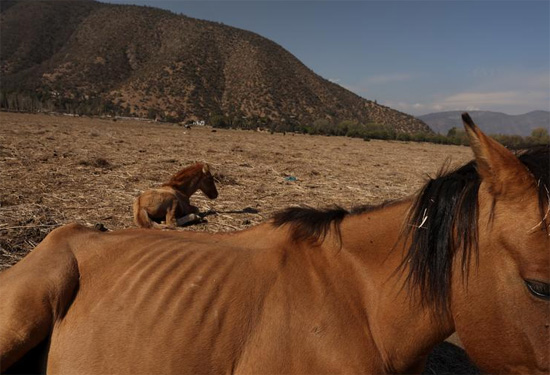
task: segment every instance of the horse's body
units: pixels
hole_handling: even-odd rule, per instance
[[[349,213],[341,209],[323,210],[292,208],[277,215],[272,221],[241,232],[222,234],[165,232],[134,229],[104,233],[73,224],[54,230],[30,255],[0,275],[0,364],[5,369],[42,340],[49,340],[47,372],[76,374],[269,373],[420,373],[429,350],[456,330],[474,361],[486,371],[516,373],[547,373],[549,369],[548,301],[529,292],[524,280],[549,282],[548,230],[539,209],[547,207],[547,201],[538,202],[533,178],[517,169],[508,176],[523,179],[523,193],[516,195],[514,189],[499,189],[499,198],[491,199],[497,191],[497,182],[485,182],[483,161],[478,160],[480,174],[477,241],[480,250],[470,259],[467,246],[458,256],[435,253],[425,260],[414,249],[422,240],[415,234],[433,223],[413,213],[434,211],[418,205],[423,199],[408,199]],[[474,150],[477,156],[488,150],[483,160],[493,159],[492,147],[500,153],[509,152],[492,144]],[[408,217],[419,227],[400,235]],[[458,220],[450,238],[463,234],[463,226]],[[516,221],[509,224],[508,206],[512,206]],[[422,261],[427,268],[428,279],[418,269]],[[493,176],[498,175],[497,161],[491,161]],[[454,183],[463,176],[442,176]],[[433,277],[444,283],[433,288]],[[520,199],[515,205],[503,198]],[[542,184],[549,183],[547,174]],[[443,265],[441,275],[435,273]]]
[[[137,197],[133,204],[134,221],[137,226],[146,228],[157,227],[161,227],[160,222],[164,220],[167,227],[173,227],[177,225],[182,225],[197,218],[198,208],[190,203],[190,196],[198,190],[200,190],[211,199],[215,199],[218,194],[213,177],[207,164],[198,163],[183,169],[177,173],[166,183],[158,188],[147,190]]]
[[[422,370],[422,358],[433,345],[452,333],[451,324],[433,334],[428,328],[427,312],[409,307],[406,293],[399,294],[399,283],[382,284],[399,265],[401,258],[398,252],[385,260],[399,233],[401,222],[397,219],[391,226],[379,215],[404,217],[410,201],[367,216],[351,218],[341,224],[345,251],[328,237],[324,246],[295,245],[289,238],[288,229],[265,224],[236,234],[166,233],[141,229],[104,233],[74,225],[56,230],[27,258],[4,275],[16,274],[17,288],[29,288],[37,283],[45,288],[33,291],[39,295],[64,295],[57,314],[44,316],[44,330],[53,328],[47,372],[88,374],[117,373],[307,373],[382,373],[386,371],[410,372]],[[367,226],[377,246],[369,254],[362,251],[361,241],[352,234]],[[408,338],[386,341],[389,331],[407,332]],[[430,333],[424,337],[416,332],[419,327]],[[29,309],[28,301],[21,300],[23,310]],[[69,300],[74,293],[76,297],[68,309]],[[410,314],[404,319],[404,308]],[[41,270],[34,266],[48,267]]]

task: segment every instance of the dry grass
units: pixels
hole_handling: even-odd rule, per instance
[[[287,206],[304,204],[319,207],[337,204],[347,208],[361,204],[375,204],[413,194],[421,185],[427,174],[434,175],[448,157],[452,165],[461,164],[472,158],[467,147],[413,143],[374,141],[366,142],[360,139],[224,130],[212,132],[210,128],[185,129],[176,125],[129,121],[81,118],[62,116],[0,113],[0,269],[13,264],[36,245],[52,228],[74,221],[89,225],[102,222],[108,229],[119,229],[133,226],[131,208],[134,197],[144,190],[159,185],[180,169],[195,161],[209,162],[219,181],[218,188],[220,194],[217,200],[211,201],[199,192],[190,199],[203,212],[209,212],[207,223],[177,230],[230,231],[245,228],[267,219],[276,211]],[[291,175],[297,181],[287,181]]]

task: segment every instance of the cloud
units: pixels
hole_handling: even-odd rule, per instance
[[[524,106],[529,107],[536,103],[542,103],[546,100],[548,100],[548,93],[543,91],[519,90],[515,91],[511,90],[505,91],[483,92],[464,92],[451,95],[445,98],[437,104],[447,108],[453,107],[459,109],[471,107],[480,108],[478,107],[499,106]]]
[[[529,90],[544,91],[548,92],[550,89],[550,71],[542,71],[537,72],[517,70],[496,69],[488,69],[484,71],[481,68],[474,70],[473,75],[476,85],[472,91],[509,91],[511,87],[515,90]]]
[[[332,82],[337,83],[344,88],[357,94],[372,100],[376,99],[377,94],[379,94],[384,85],[392,83],[398,84],[418,77],[409,73],[391,73],[389,74],[382,74],[363,77],[356,80],[352,83],[346,82],[340,82],[340,79],[328,79]]]
[[[539,109],[547,109],[550,98],[550,94],[546,91],[528,90],[507,90],[503,91],[473,91],[461,92],[431,101],[413,103],[404,101],[386,101],[383,104],[401,111],[417,115],[433,112],[460,110],[484,110],[497,111],[512,114],[520,114]]]
[[[413,75],[406,73],[394,73],[390,74],[384,74],[371,76],[367,78],[367,82],[369,83],[376,84],[383,84],[395,82],[399,82],[408,81],[412,79]]]
[[[494,67],[484,68],[480,67],[469,72],[469,76],[443,77],[437,74],[417,73],[396,73],[367,76],[357,80],[351,84],[341,82],[342,86],[370,100],[376,99],[380,103],[404,112],[416,115],[420,115],[433,112],[460,110],[482,110],[503,112],[509,114],[522,114],[534,110],[547,110],[550,102],[550,73],[547,69],[535,71]]]
[[[337,78],[330,78],[327,80],[333,83],[339,83],[341,80]]]
[[[383,104],[392,108],[405,112],[415,113],[420,112],[424,112],[429,109],[427,105],[422,103],[410,103],[402,101],[397,102],[391,101],[385,101],[381,104]]]
[[[547,110],[550,102],[550,74],[548,70],[538,72],[534,71],[501,69],[490,69],[473,71],[477,79],[476,84],[467,90],[449,94],[440,99],[435,98],[432,105],[441,107],[445,110],[488,110],[499,111],[510,114],[519,114],[538,109]]]
[[[433,111],[470,110],[481,110],[498,111],[510,114],[520,114],[539,109],[547,110],[550,102],[550,75],[548,71],[536,72],[516,70],[494,69],[476,69],[473,73],[477,80],[469,89],[435,97],[431,100],[427,99],[424,104]]]

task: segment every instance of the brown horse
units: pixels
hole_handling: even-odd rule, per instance
[[[39,344],[47,348],[47,371],[58,374],[114,374],[239,373],[243,374],[412,373],[421,371],[428,351],[456,330],[472,360],[484,371],[498,373],[547,374],[550,369],[549,289],[550,267],[548,201],[550,147],[529,150],[517,156],[482,133],[466,115],[463,116],[476,161],[429,181],[416,197],[350,211],[339,209],[290,208],[276,215],[273,220],[244,231],[221,234],[151,231],[141,229],[101,232],[73,224],[54,230],[33,252],[0,276],[0,360],[4,369],[17,362],[27,351]]]
[[[188,222],[193,221],[197,219],[198,208],[190,204],[189,197],[200,189],[208,198],[213,199],[217,198],[218,194],[215,183],[208,164],[197,163],[181,170],[177,173],[166,183],[159,188],[148,190],[144,192],[136,198],[133,207],[134,221],[137,226],[146,228],[157,227],[173,227],[177,225],[183,225]],[[164,218],[166,226],[159,224]]]

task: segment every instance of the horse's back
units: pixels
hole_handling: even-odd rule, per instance
[[[52,241],[46,241],[37,252],[56,254],[52,259],[66,257],[71,276],[60,289],[71,291],[71,300],[64,303],[65,310],[45,328],[52,332],[48,356],[48,372],[89,374],[106,373],[182,373],[268,372],[338,371],[345,364],[350,372],[359,372],[368,362],[372,371],[379,371],[372,340],[361,327],[366,323],[362,314],[349,314],[348,308],[357,311],[359,300],[349,295],[346,307],[335,302],[336,295],[350,292],[350,285],[342,277],[344,269],[335,265],[326,268],[328,259],[315,249],[298,249],[281,231],[267,224],[233,235],[171,232],[141,229],[105,232],[76,229],[55,236],[59,251],[50,246]],[[35,274],[46,263],[44,258],[27,259]],[[49,317],[45,306],[42,320],[47,321]]]
[[[91,247],[76,249],[75,254],[79,267],[79,288],[70,309],[54,328],[48,361],[48,371],[59,373],[195,373],[199,372],[220,373],[237,360],[248,332],[245,328],[253,320],[258,298],[265,294],[276,274],[259,273],[254,254],[262,253],[256,246],[253,251],[229,236],[173,233],[147,230],[129,230],[116,233],[98,234]]]

